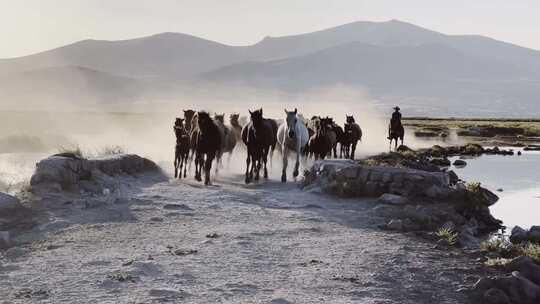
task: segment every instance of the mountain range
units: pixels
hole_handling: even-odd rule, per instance
[[[33,101],[37,98],[44,100],[64,99],[103,103],[128,102],[150,97],[171,98],[193,86],[202,87],[213,85],[257,88],[299,94],[308,90],[338,85],[366,90],[373,99],[388,103],[414,107],[415,114],[427,113],[434,116],[467,115],[505,116],[512,115],[540,116],[540,51],[522,47],[482,36],[468,35],[447,35],[404,22],[393,20],[385,22],[356,22],[316,32],[284,37],[267,37],[258,43],[248,46],[231,46],[184,34],[166,33],[141,38],[117,41],[87,40],[29,56],[10,59],[0,59],[0,104],[18,104]]]

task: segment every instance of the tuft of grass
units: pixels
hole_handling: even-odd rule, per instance
[[[495,237],[488,240],[484,241],[480,244],[480,249],[484,251],[491,252],[499,252],[499,253],[507,250],[512,246],[511,242],[503,236],[498,236],[500,237]]]
[[[500,258],[488,258],[487,261],[484,262],[485,265],[489,267],[503,267],[505,266],[512,261],[512,259]]]
[[[70,154],[75,156],[81,158],[83,157],[83,153],[79,145],[72,145],[70,146],[60,146],[58,149],[58,153],[61,154]]]
[[[481,189],[481,183],[479,182],[470,182],[466,184],[466,188],[469,192],[476,193],[480,193]]]
[[[530,257],[538,263],[540,263],[540,246],[539,244],[529,243],[528,244],[522,247],[521,250],[520,249],[522,255]]]
[[[124,147],[116,145],[111,145],[113,146],[106,146],[102,148],[99,152],[99,155],[104,156],[112,155],[125,154],[127,151]]]
[[[443,240],[445,240],[449,245],[453,246],[455,245],[457,241],[458,233],[453,231],[452,229],[446,227],[442,227],[444,228],[440,228],[436,233],[436,236]]]

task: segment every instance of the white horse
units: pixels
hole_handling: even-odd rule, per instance
[[[304,123],[299,120],[297,116],[297,109],[290,112],[285,109],[286,117],[286,123],[281,124],[278,130],[277,137],[278,143],[281,148],[283,160],[283,167],[281,181],[286,182],[287,178],[286,173],[288,162],[288,155],[291,150],[297,153],[296,158],[296,162],[293,175],[296,178],[299,174],[300,157],[303,157],[305,148],[309,139],[308,131]]]

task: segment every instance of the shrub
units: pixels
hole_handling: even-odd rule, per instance
[[[438,237],[443,240],[445,240],[448,244],[452,246],[456,244],[458,235],[458,233],[453,231],[452,229],[445,227],[441,228],[436,232],[437,237]]]
[[[489,258],[483,263],[487,266],[492,267],[501,267],[506,266],[510,261],[511,263],[512,259],[500,258]]]
[[[466,188],[469,192],[476,193],[480,193],[481,189],[481,183],[479,182],[470,182],[466,184]]]
[[[114,146],[106,146],[101,149],[99,153],[99,155],[105,156],[110,155],[125,154],[127,150],[124,147],[116,145],[112,145]]]
[[[73,155],[77,157],[82,158],[83,157],[83,153],[79,145],[73,145],[71,146],[60,146],[58,149],[58,153],[61,154],[68,154]]]
[[[522,255],[530,257],[538,263],[540,263],[540,246],[539,244],[529,243],[528,244],[523,246],[521,249],[521,253]]]

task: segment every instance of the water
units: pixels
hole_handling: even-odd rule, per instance
[[[503,220],[504,224],[510,228],[516,225],[527,228],[533,225],[540,225],[540,152],[526,151],[521,150],[524,155],[516,156],[485,155],[472,159],[466,159],[468,165],[463,168],[453,168],[460,178],[469,182],[475,181],[480,182],[483,186],[496,193],[500,199],[495,205],[491,207],[492,214],[497,218]],[[504,189],[499,193],[497,189]],[[459,157],[453,157],[452,161]]]

